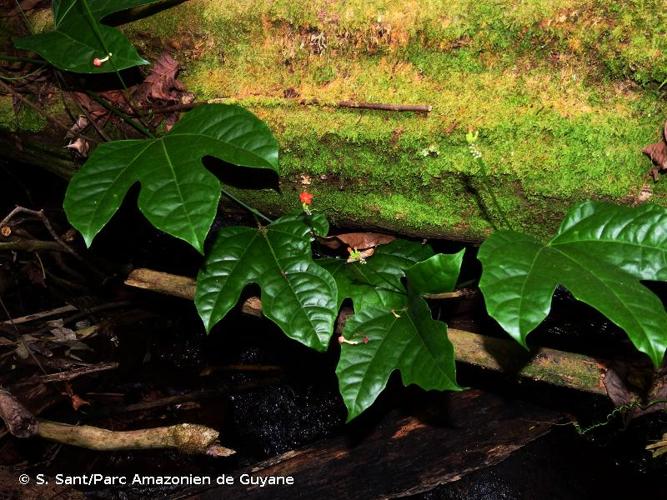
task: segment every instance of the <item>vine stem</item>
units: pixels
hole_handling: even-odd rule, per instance
[[[124,96],[127,103],[145,130],[141,131],[151,138],[155,138],[154,134],[149,131],[145,123],[142,122],[139,114],[132,104],[132,103],[128,95],[129,90],[106,44],[98,27],[97,21],[95,19],[89,4],[87,0],[81,0],[86,11],[86,14],[93,30],[105,53],[105,56],[109,56],[109,61],[113,68],[115,73],[121,84],[124,90]],[[134,124],[130,124],[135,128],[137,128]]]
[[[106,102],[103,98],[94,92],[88,90],[84,91],[99,104],[113,114],[117,116],[122,120],[147,137],[152,138],[156,137],[146,128],[140,123],[138,123],[133,120],[126,114],[121,111],[115,107]]]
[[[232,194],[221,185],[221,191],[224,195],[256,216],[263,219],[269,223],[273,223],[274,221],[256,209],[250,206]]]

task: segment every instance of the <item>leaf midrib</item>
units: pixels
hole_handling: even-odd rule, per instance
[[[653,355],[652,358],[656,355],[652,343],[646,334],[641,324],[638,320],[632,309],[627,307],[624,301],[619,297],[614,289],[605,284],[604,280],[592,271],[588,269],[583,265],[571,256],[559,249],[554,247],[550,247],[577,265],[584,272],[596,279],[603,287],[611,292],[623,309],[627,312],[634,322],[639,332],[642,333]],[[595,307],[592,303],[588,305]]]
[[[276,265],[279,270],[281,275],[287,283],[289,288],[297,303],[302,304],[298,296],[295,291],[291,282],[288,278],[288,276],[281,266],[277,256],[270,241],[268,237],[268,232],[270,229],[266,231],[258,231],[259,234],[261,234],[265,241],[267,246],[269,249]],[[304,307],[299,307],[297,311],[301,312],[306,319],[312,330],[318,342],[320,341],[317,330],[308,314],[306,314]]]
[[[203,242],[200,242],[194,229],[195,225],[193,224],[190,212],[186,205],[186,201],[183,195],[180,184],[177,178],[175,169],[165,145],[165,141],[161,138],[157,140],[161,144],[166,160],[171,172],[173,181],[175,185],[181,202],[180,205],[181,211],[185,214],[189,224],[190,233],[196,243],[198,248],[201,248]],[[199,250],[203,252],[203,249]]]

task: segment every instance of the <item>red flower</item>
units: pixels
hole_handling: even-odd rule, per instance
[[[94,58],[93,61],[93,65],[97,67],[101,67],[102,65],[102,60],[99,58]]]
[[[301,192],[299,198],[301,202],[302,203],[306,205],[311,205],[312,203],[313,198],[313,194],[306,192]]]

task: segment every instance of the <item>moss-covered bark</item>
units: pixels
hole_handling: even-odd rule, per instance
[[[468,150],[464,135],[470,128],[480,131],[480,148],[490,169],[490,184],[514,227],[543,237],[553,231],[568,206],[587,197],[633,204],[644,185],[650,164],[640,149],[656,139],[667,112],[662,84],[667,78],[667,18],[663,1],[537,0],[526,2],[500,2],[489,0],[268,1],[192,0],[126,26],[125,30],[148,58],[154,58],[167,46],[184,67],[181,78],[199,98],[242,103],[269,122],[281,144],[281,192],[246,193],[241,195],[262,209],[275,213],[298,204],[298,192],[305,189],[316,194],[315,205],[341,224],[372,225],[415,235],[481,239],[497,220],[477,166]],[[433,105],[429,115],[336,108],[339,100]],[[652,201],[667,205],[665,182],[654,185]]]

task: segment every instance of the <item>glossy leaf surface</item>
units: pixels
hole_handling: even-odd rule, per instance
[[[142,183],[138,202],[140,210],[155,227],[188,242],[200,251],[216,212],[220,196],[220,184],[217,178],[202,165],[201,158],[209,155],[239,166],[277,169],[278,146],[268,127],[251,113],[236,105],[208,104],[188,112],[165,136],[156,139],[114,141],[100,145],[70,182],[64,202],[64,207],[70,223],[80,231],[88,245],[118,209],[128,189],[137,182]]]
[[[563,285],[578,299],[592,306],[625,331],[638,350],[647,354],[656,366],[662,361],[667,345],[667,314],[661,301],[638,280],[667,280],[667,208],[649,205],[634,208],[587,201],[569,212],[556,235],[545,245],[530,236],[510,231],[500,231],[493,234],[481,247],[478,256],[484,266],[480,286],[485,298],[487,310],[513,338],[525,346],[527,335],[543,321],[550,311],[552,295],[558,285]]]
[[[330,260],[324,264],[336,279],[339,287],[339,299],[352,298],[355,314],[347,320],[343,335],[346,341],[341,346],[341,353],[336,372],[339,382],[339,389],[348,410],[348,420],[353,419],[371,405],[385,387],[392,372],[399,369],[404,385],[416,384],[425,389],[458,390],[453,347],[446,335],[446,324],[433,320],[427,303],[419,294],[428,292],[415,289],[408,277],[408,291],[402,281],[408,272],[423,261],[428,263],[414,271],[419,286],[446,291],[444,283],[451,283],[452,288],[457,280],[462,253],[435,258],[430,247],[402,240],[398,240],[378,249],[366,264],[357,263],[346,264],[340,261]],[[429,283],[425,276],[426,270],[438,277],[437,284]]]
[[[311,217],[300,214],[284,216],[267,226],[258,228],[242,227],[229,227],[221,230],[198,276],[195,303],[208,331],[234,307],[246,285],[253,283],[260,285],[263,314],[281,328],[286,335],[318,351],[327,350],[337,312],[337,287],[334,279],[325,269],[313,262],[311,255],[311,242],[312,228],[327,229],[324,217],[316,214]]]
[[[410,267],[406,272],[409,281],[412,288],[421,294],[435,294],[447,292],[454,290],[461,266],[465,250],[462,250],[455,254],[444,254],[440,253],[433,256],[426,260],[417,263]]]
[[[100,23],[101,19],[111,14],[136,7],[154,3],[159,0],[87,0],[93,19],[87,14],[86,5],[83,0],[54,0],[52,6],[54,17],[55,30],[19,39],[14,42],[17,48],[36,52],[51,64],[60,69],[80,73],[107,73],[149,63],[139,55],[134,47],[124,35],[116,29]],[[92,63],[95,58],[105,58],[109,51],[112,55],[110,61],[106,61],[98,67]]]
[[[459,390],[456,380],[455,360],[453,347],[447,336],[447,328],[445,323],[433,320],[427,303],[421,296],[411,292],[401,307],[379,307],[371,305],[356,313],[347,321],[344,331],[345,338],[358,344],[342,344],[340,358],[336,371],[339,382],[339,389],[348,410],[348,421],[356,417],[373,403],[385,387],[392,371],[399,370],[404,385],[415,384],[427,390]]]

